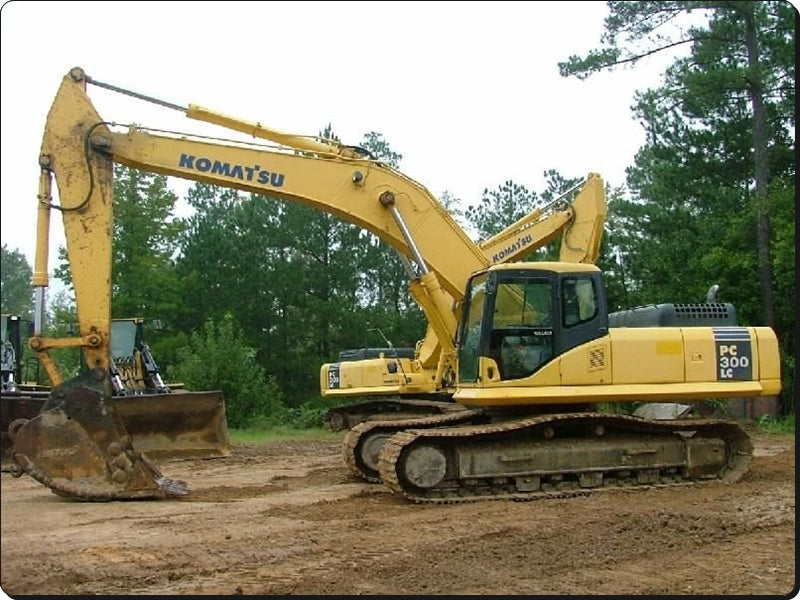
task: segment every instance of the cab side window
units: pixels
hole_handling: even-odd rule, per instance
[[[569,277],[562,280],[563,326],[568,328],[590,320],[596,316],[598,308],[597,295],[593,280],[588,277]]]

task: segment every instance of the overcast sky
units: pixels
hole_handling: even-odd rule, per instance
[[[2,242],[34,261],[39,150],[46,116],[60,81],[72,66],[79,66],[96,79],[182,105],[193,103],[290,133],[318,134],[329,122],[344,144],[359,144],[367,131],[377,131],[403,158],[399,168],[439,197],[447,190],[465,205],[477,203],[484,189],[493,189],[510,179],[535,191],[544,190],[544,170],[553,169],[570,178],[596,171],[614,186],[623,185],[625,170],[644,141],[644,133],[629,111],[635,91],[659,85],[666,61],[659,59],[631,69],[596,75],[585,81],[559,76],[557,62],[599,46],[607,6],[603,2],[49,2],[14,0],[3,5],[0,17],[2,140]],[[180,114],[90,86],[89,91],[102,118],[200,133],[203,126]],[[57,246],[64,243],[59,215],[53,216],[49,270],[54,267]]]

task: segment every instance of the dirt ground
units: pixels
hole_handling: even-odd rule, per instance
[[[176,460],[159,463],[165,476],[187,481],[193,494],[188,499],[99,503],[75,502],[55,495],[31,478],[2,473],[0,493],[0,587],[10,597],[32,594],[152,595],[165,594],[307,594],[326,595],[465,594],[760,595],[795,597],[796,580],[795,525],[795,446],[793,437],[754,433],[755,455],[748,475],[735,484],[709,483],[693,487],[596,492],[587,497],[516,502],[499,500],[450,505],[413,504],[390,494],[384,487],[351,478],[341,457],[340,441],[299,441],[235,446],[232,457],[202,460]]]

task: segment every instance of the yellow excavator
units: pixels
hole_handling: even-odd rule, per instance
[[[425,337],[412,348],[395,348],[388,339],[386,347],[356,349],[340,352],[338,362],[322,365],[320,372],[320,387],[322,396],[327,398],[358,397],[359,401],[329,408],[325,415],[325,424],[334,431],[348,429],[361,422],[374,420],[399,419],[448,413],[464,408],[452,399],[455,388],[455,356],[451,353],[444,353],[434,328],[428,325]],[[595,263],[598,257],[607,208],[602,179],[594,173],[587,178],[544,205],[536,208],[497,234],[477,245],[492,265],[521,259],[559,239],[559,262]],[[440,247],[439,252],[461,252],[460,248]],[[408,263],[404,263],[412,281],[415,275]],[[460,305],[454,300],[451,307],[456,315]]]
[[[12,453],[20,475],[26,473],[59,495],[88,500],[180,497],[190,493],[187,484],[164,476],[132,443],[115,409],[110,376],[108,286],[110,282],[113,166],[117,163],[143,170],[242,190],[310,206],[365,228],[407,258],[414,271],[408,290],[421,307],[445,355],[453,355],[456,367],[454,400],[465,410],[420,418],[363,422],[348,431],[343,446],[345,462],[366,479],[374,476],[395,493],[414,502],[444,502],[584,493],[603,488],[690,484],[710,480],[735,480],[746,471],[753,447],[744,429],[733,421],[695,418],[660,420],[593,410],[598,402],[666,402],[773,395],[781,391],[777,337],[769,327],[709,326],[610,327],[602,272],[595,265],[572,262],[520,262],[493,264],[425,187],[357,148],[322,139],[286,134],[193,105],[185,107],[99,82],[77,67],[64,76],[47,118],[40,160],[38,239],[47,239],[51,211],[57,208],[62,215],[76,296],[80,337],[53,341],[36,335],[30,341],[48,372],[55,369],[47,351],[58,346],[81,345],[90,371],[55,386],[43,411],[16,431]],[[146,130],[141,125],[120,127],[100,117],[86,93],[91,82],[272,143],[223,140]],[[39,243],[34,270],[37,295],[46,283],[46,247]],[[58,185],[59,204],[52,202],[52,177]]]

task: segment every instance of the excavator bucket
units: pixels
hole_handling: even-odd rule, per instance
[[[231,452],[223,394],[219,391],[187,391],[178,389],[168,393],[127,396],[115,398],[116,409],[136,449],[153,459],[186,458],[208,458],[229,456]]]
[[[224,397],[221,392],[215,391],[190,392],[182,390],[175,390],[169,393],[114,397],[114,403],[125,430],[131,439],[136,450],[147,455],[150,459],[203,458],[225,457],[232,454],[227,426]],[[47,402],[48,394],[38,393],[4,394],[1,405],[3,430],[0,442],[3,472],[14,466],[11,457],[12,440],[23,423],[33,418],[41,412]]]
[[[180,497],[189,494],[185,483],[165,478],[147,457],[134,449],[112,399],[110,379],[105,369],[94,369],[61,384],[53,389],[42,411],[35,417],[24,424],[14,433],[12,457],[20,469],[59,495],[76,499],[96,501]]]

